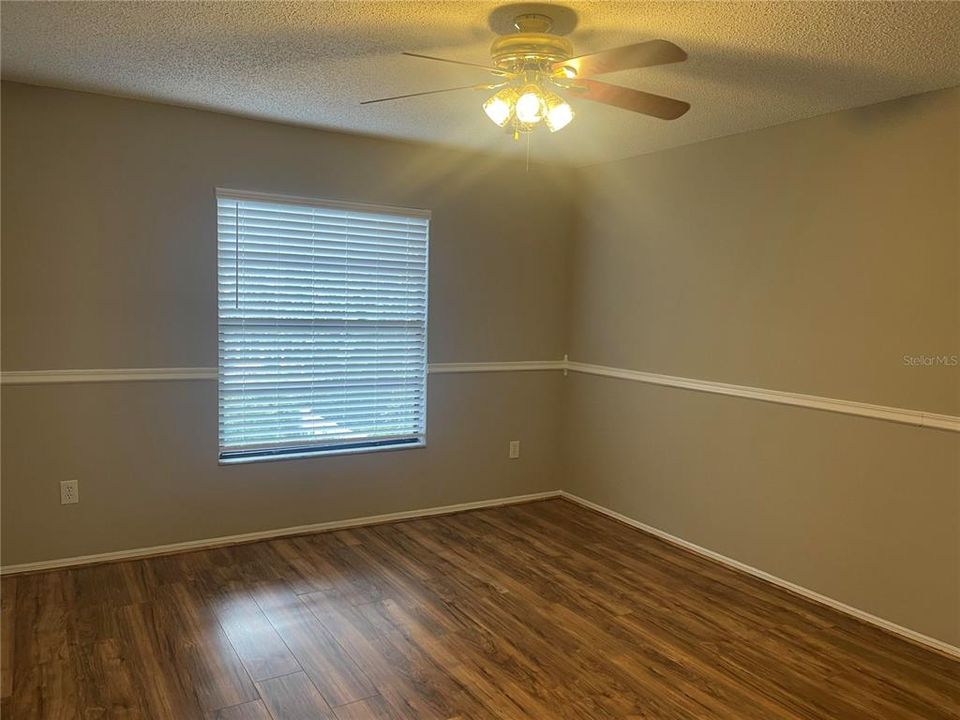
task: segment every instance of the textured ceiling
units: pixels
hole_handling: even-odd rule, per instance
[[[484,81],[482,71],[400,56],[401,49],[487,64],[490,41],[511,13],[492,2],[3,2],[2,7],[2,77],[31,83],[148,99],[318,127],[506,152],[525,150],[487,120],[478,107],[485,95],[470,91],[361,107],[360,100]],[[555,136],[537,132],[530,145],[533,158],[581,165],[620,158],[948,86],[960,85],[960,3],[890,2],[568,2],[558,11],[579,53],[660,37],[673,41],[689,51],[687,63],[607,75],[604,80],[690,101],[693,109],[678,121],[666,122],[583,101],[575,102],[576,122]]]

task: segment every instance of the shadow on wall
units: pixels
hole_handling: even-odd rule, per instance
[[[912,117],[921,118],[930,112],[932,108],[950,102],[950,98],[937,93],[921,93],[897,99],[895,102],[886,102],[854,108],[837,116],[840,121],[851,129],[869,131],[883,127],[893,122]],[[957,112],[957,126],[960,127],[960,112]]]
[[[889,89],[892,83],[902,84],[905,94],[917,86],[917,77],[906,73],[893,77],[889,71],[879,75],[875,69],[846,60],[838,61],[822,55],[807,57],[789,56],[745,50],[731,46],[711,45],[691,41],[689,49],[690,59],[680,66],[657,68],[661,72],[675,71],[680,79],[684,76],[708,81],[712,84],[733,90],[740,88],[746,93],[774,96],[788,92],[791,97],[797,100],[843,101],[850,97],[853,87],[862,93],[863,88],[879,84],[883,86],[883,98],[879,87],[877,101],[890,97]]]

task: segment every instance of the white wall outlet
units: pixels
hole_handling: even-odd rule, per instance
[[[79,502],[79,494],[78,481],[76,480],[60,481],[60,492],[61,504],[73,504]]]
[[[520,440],[513,440],[509,442],[509,446],[508,457],[511,459],[516,459],[520,457]]]

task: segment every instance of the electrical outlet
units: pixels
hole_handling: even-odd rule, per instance
[[[79,502],[79,494],[78,481],[76,480],[60,481],[60,494],[61,504],[73,504]]]
[[[520,440],[513,440],[509,442],[509,448],[508,457],[511,459],[516,459],[520,457]]]

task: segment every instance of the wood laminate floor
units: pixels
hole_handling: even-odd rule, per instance
[[[3,579],[2,588],[2,718],[301,720],[544,718],[597,719],[610,718],[775,720],[780,718],[957,719],[960,706],[960,664],[562,500],[541,502],[141,560]]]

